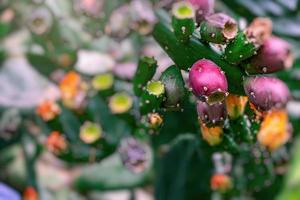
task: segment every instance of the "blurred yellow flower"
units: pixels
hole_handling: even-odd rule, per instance
[[[286,111],[284,110],[274,110],[276,111],[271,111],[265,114],[263,121],[262,121],[260,129],[257,135],[257,138],[261,145],[265,146],[266,147],[271,150],[274,150],[283,145],[286,143],[290,136],[289,127],[288,116]]]
[[[222,127],[218,126],[212,127],[207,127],[205,124],[201,123],[201,131],[203,139],[209,143],[212,146],[220,144],[222,141],[222,137],[223,131]]]
[[[244,112],[246,104],[248,100],[248,97],[244,96],[241,96],[230,94],[226,97],[226,106],[228,114],[230,118],[235,119],[242,115]]]

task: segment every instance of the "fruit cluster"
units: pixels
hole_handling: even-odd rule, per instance
[[[291,136],[291,130],[287,115],[286,106],[291,97],[290,91],[284,82],[277,78],[267,74],[290,68],[293,64],[292,48],[285,40],[272,35],[272,21],[266,18],[256,18],[246,27],[238,27],[237,21],[224,13],[213,13],[213,1],[203,1],[191,0],[174,4],[172,11],[172,31],[164,30],[161,23],[155,27],[154,36],[178,67],[189,72],[188,86],[196,98],[196,106],[203,139],[213,146],[231,144],[244,142],[253,143],[258,141],[260,145],[272,151],[285,144]],[[163,41],[157,37],[163,32],[168,33],[169,39]],[[217,189],[216,181],[220,175],[216,174],[212,179],[212,188]],[[203,45],[210,47],[213,51],[203,50]],[[244,92],[240,87],[238,91],[236,85],[243,85]],[[238,75],[241,81],[233,81],[229,79],[237,80]],[[230,136],[227,129],[232,129]],[[185,66],[181,65],[185,60]],[[232,73],[236,71],[239,75]],[[259,128],[254,130],[254,126]]]

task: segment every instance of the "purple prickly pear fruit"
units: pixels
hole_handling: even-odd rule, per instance
[[[249,98],[250,101],[258,110],[263,111],[267,111],[273,109],[280,109],[285,107],[290,98],[290,93],[288,88],[285,83],[277,78],[273,77],[260,77],[256,76],[258,77],[250,77],[244,80],[244,88],[246,93]]]
[[[226,77],[223,71],[213,62],[206,59],[202,59],[194,63],[189,73],[189,80],[190,86],[194,95],[198,97],[202,101],[209,103],[207,104],[212,104],[222,102],[227,94],[228,86]]]
[[[284,69],[290,68],[293,64],[293,56],[291,52],[291,47],[289,43],[282,39],[274,36],[272,36],[265,41],[262,46],[259,50],[257,54],[251,58],[248,64],[246,64],[246,68],[247,72],[251,74],[264,73],[271,73]]]
[[[197,106],[197,111],[199,118],[203,124],[204,122],[204,124],[209,127],[216,126],[222,126],[227,116],[227,114],[226,107],[224,102],[218,103],[211,105],[210,105],[205,102],[198,101]]]
[[[199,23],[205,19],[205,17],[213,13],[214,11],[215,0],[186,0],[189,2],[193,5],[196,11],[196,19],[197,23]]]

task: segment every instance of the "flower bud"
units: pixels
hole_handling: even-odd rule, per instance
[[[31,186],[30,186],[26,188],[23,194],[23,200],[37,200],[39,199],[38,194],[35,188]]]
[[[56,116],[60,114],[61,111],[59,105],[54,102],[50,100],[46,100],[42,102],[41,102],[36,109],[36,111],[37,115],[41,117],[44,121],[50,121],[56,117]]]
[[[152,112],[159,108],[163,100],[165,93],[165,88],[164,84],[160,81],[149,81],[141,97],[140,106],[140,111],[142,114],[146,114],[147,113]]]
[[[72,52],[64,52],[60,54],[57,57],[57,61],[58,65],[64,68],[71,68],[71,66],[75,64],[76,60],[77,59],[75,54]]]
[[[61,136],[61,133],[57,131],[52,131],[47,138],[46,142],[46,146],[48,150],[49,151],[55,154],[60,154],[62,152],[66,151],[67,147],[67,143],[66,140],[62,134]]]
[[[214,12],[215,0],[186,0],[189,2],[193,5],[196,11],[196,19],[197,23],[200,23],[203,19],[204,21],[205,17],[213,13]]]
[[[118,151],[119,151],[120,156],[123,163],[126,168],[132,172],[136,173],[140,173],[142,172],[148,167],[149,163],[149,154],[146,149],[144,144],[140,143],[140,142],[133,138],[127,138],[122,140]]]
[[[226,105],[225,107],[225,102],[215,103],[217,104],[210,105],[205,102],[198,101],[197,104],[197,111],[199,118],[203,124],[204,122],[204,124],[209,127],[216,126],[221,126],[224,124],[224,120],[225,120],[227,116]]]
[[[291,133],[290,132],[290,125],[289,125],[287,112],[284,110],[277,110],[275,111],[271,111],[267,113],[264,117],[263,121],[262,121],[260,129],[257,135],[257,139],[261,145],[265,146],[266,147],[270,150],[274,150],[278,148],[286,143],[290,137]]]
[[[149,113],[148,116],[148,122],[149,128],[154,129],[156,129],[161,126],[163,122],[163,118],[157,113]]]
[[[41,7],[34,10],[33,11],[30,15],[27,22],[28,25],[30,30],[34,33],[38,35],[41,35],[46,33],[49,32],[53,24],[53,18],[52,14],[48,9],[44,7]]]
[[[272,73],[281,70],[289,68],[293,65],[293,57],[291,51],[291,47],[288,42],[277,37],[273,36],[272,36],[263,43],[262,47],[258,50],[257,55],[253,56],[245,66],[246,71],[250,74]]]
[[[80,128],[80,139],[86,143],[89,144],[91,144],[99,140],[102,135],[102,129],[98,124],[90,122],[85,122]]]
[[[174,4],[172,10],[173,17],[172,18],[172,26],[174,30],[174,33],[177,38],[180,42],[188,42],[193,33],[195,29],[195,24],[194,20],[195,16],[195,12],[193,7],[190,3],[186,2],[182,1],[184,2],[179,2]]]
[[[226,76],[216,64],[209,60],[203,59],[202,59],[193,64],[193,65],[189,73],[189,82],[192,89],[192,91],[196,97],[197,97],[202,101],[204,101],[210,104],[218,103],[219,102],[223,101],[226,95],[228,87],[227,82]]]
[[[235,119],[242,115],[243,115],[247,101],[248,101],[248,97],[246,96],[241,96],[230,94],[226,97],[226,106],[228,114],[231,119]]]
[[[200,121],[199,120],[201,128],[201,133],[203,138],[209,145],[214,146],[220,144],[222,141],[222,137],[223,131],[222,127],[218,126],[210,127],[208,127]]]
[[[229,16],[223,13],[216,13],[206,17],[206,21],[203,21],[200,26],[200,31],[201,39],[210,42],[218,44],[223,44],[232,39],[237,35],[238,29],[237,24],[235,20]]]
[[[249,100],[258,110],[263,111],[267,111],[274,108],[278,109],[283,108],[285,107],[287,103],[290,98],[290,93],[288,88],[285,83],[277,78],[273,77],[250,77],[246,79],[245,78],[244,85],[245,93],[246,93],[249,99]]]
[[[124,113],[130,110],[133,104],[133,101],[131,96],[124,92],[120,92],[115,94],[109,99],[109,107],[112,113],[119,114]]]
[[[226,192],[232,188],[232,182],[231,178],[228,175],[224,174],[219,173],[212,175],[211,179],[210,184],[211,182],[211,188],[212,190],[216,190],[223,193]]]
[[[104,74],[100,74],[94,77],[92,81],[92,84],[93,88],[99,91],[107,90],[111,88],[112,87],[114,82],[114,78],[112,74],[110,73],[106,73]]]

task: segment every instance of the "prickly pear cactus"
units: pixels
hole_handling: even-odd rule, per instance
[[[270,1],[206,0],[163,1],[134,0],[130,1],[78,0],[53,2],[49,1],[27,0],[23,2],[5,1],[0,7],[0,40],[6,41],[12,31],[22,29],[26,32],[21,54],[0,47],[0,62],[22,56],[49,84],[37,95],[28,94],[28,100],[34,99],[30,106],[24,107],[3,103],[3,99],[14,99],[0,97],[1,112],[0,129],[0,163],[5,171],[9,171],[10,165],[18,156],[5,149],[20,147],[25,170],[22,184],[14,182],[15,176],[9,173],[2,179],[22,192],[24,199],[42,199],[50,195],[54,200],[67,191],[83,199],[106,198],[102,196],[103,191],[128,190],[132,199],[139,199],[134,190],[149,188],[150,196],[157,200],[215,199],[300,199],[296,186],[300,185],[297,174],[299,137],[299,110],[297,106],[299,98],[299,42],[295,40],[300,34],[295,23],[300,3],[294,5],[277,0]],[[62,166],[66,180],[60,189],[48,183],[42,173],[45,162],[49,165]],[[291,33],[282,29],[283,22],[289,22]],[[93,197],[95,191],[100,191],[99,197]],[[62,199],[70,199],[73,195],[65,195]],[[277,13],[270,4],[278,6]],[[20,23],[27,25],[20,29]]]

